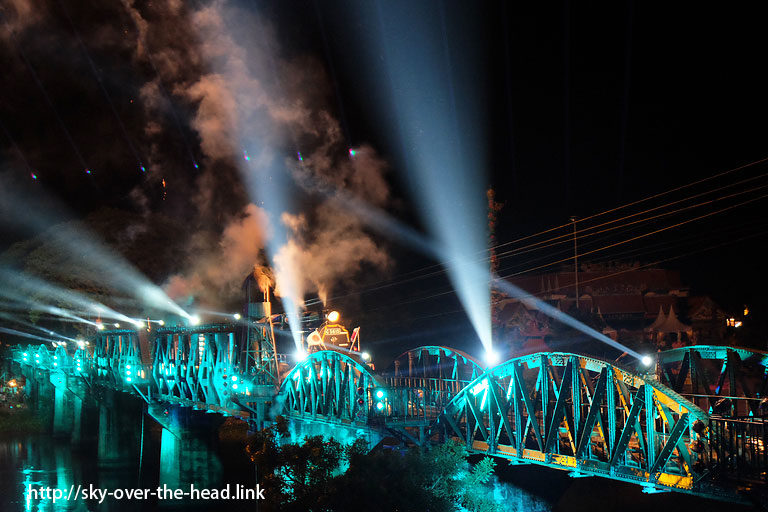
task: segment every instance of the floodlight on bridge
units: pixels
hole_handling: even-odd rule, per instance
[[[235,320],[239,320],[241,319],[241,315],[239,313],[235,313],[234,315],[233,313],[233,317]]]
[[[641,362],[644,366],[649,367],[653,363],[653,359],[652,357],[648,355],[644,355],[641,359]]]
[[[371,356],[370,353],[366,352],[362,352],[361,355],[362,359],[365,361],[369,361],[371,360]]]
[[[299,362],[304,361],[308,356],[307,352],[303,350],[298,350],[294,353],[294,357],[297,362]]]
[[[500,357],[498,353],[492,349],[488,349],[485,353],[484,358],[489,366],[495,366],[499,361]]]
[[[104,324],[100,322],[97,322],[96,324],[96,328],[99,330],[104,330],[105,328]]]
[[[200,317],[197,315],[192,315],[189,317],[189,321],[190,325],[195,326],[199,325],[201,321]]]
[[[340,318],[340,314],[339,312],[334,310],[334,311],[329,312],[327,316],[327,320],[332,323],[334,323],[338,322]]]

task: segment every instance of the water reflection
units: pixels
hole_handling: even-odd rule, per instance
[[[3,512],[104,511],[117,512],[147,510],[222,510],[224,503],[182,500],[159,501],[154,497],[142,500],[117,499],[107,496],[101,504],[98,499],[73,499],[69,501],[63,497],[55,501],[39,494],[26,492],[30,487],[36,490],[61,489],[65,495],[72,488],[76,494],[78,484],[82,490],[92,487],[113,491],[117,489],[156,489],[160,484],[160,431],[147,436],[142,458],[138,449],[121,451],[111,457],[107,464],[98,464],[97,447],[78,447],[65,440],[58,440],[46,435],[21,436],[13,439],[0,439],[0,508]],[[197,459],[194,468],[186,468],[186,480],[194,482],[196,488],[224,488],[228,482],[234,487],[237,483],[248,486],[254,486],[253,469],[239,449],[220,447],[214,452],[210,452],[205,460]],[[254,502],[228,502],[225,507],[230,511],[254,509]],[[227,461],[226,468],[218,461],[223,456]]]
[[[47,512],[52,511],[86,511],[95,509],[88,507],[88,502],[59,500],[54,503],[52,499],[44,499],[26,491],[30,488],[34,489],[55,488],[60,489],[67,488],[76,481],[84,481],[87,473],[79,459],[72,456],[71,445],[56,442],[52,439],[44,436],[32,436],[27,438],[0,441],[0,493],[2,493],[3,509],[10,512],[21,511]]]

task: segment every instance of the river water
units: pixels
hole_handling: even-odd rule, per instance
[[[0,512],[49,511],[146,511],[165,510],[258,511],[258,500],[239,500],[219,501],[196,499],[134,499],[106,497],[102,503],[95,499],[60,499],[56,501],[27,494],[26,489],[54,488],[63,490],[92,487],[114,491],[118,489],[158,489],[162,467],[160,444],[163,430],[148,420],[136,435],[111,457],[108,464],[99,463],[97,443],[92,440],[76,446],[66,440],[53,438],[50,434],[21,435],[0,437]],[[534,465],[512,466],[499,459],[496,472],[496,495],[505,505],[498,510],[527,512],[619,510],[623,512],[639,511],[692,510],[697,512],[746,511],[750,508],[676,493],[645,495],[639,486],[600,478],[571,478],[564,472]],[[257,481],[253,464],[248,460],[243,448],[242,436],[236,435],[229,439],[220,438],[205,458],[186,470],[184,480],[209,489],[224,489],[228,485],[233,494],[237,488],[253,488]]]
[[[160,500],[153,496],[142,499],[107,497],[101,502],[94,496],[83,499],[54,499],[27,493],[27,489],[56,488],[66,493],[71,488],[75,496],[80,485],[80,494],[90,487],[109,490],[124,489],[158,489],[160,469],[159,432],[148,431],[144,441],[144,449],[127,450],[110,459],[107,465],[98,463],[97,449],[94,445],[73,446],[69,441],[52,438],[49,434],[6,436],[0,440],[0,512],[97,511],[200,510],[225,510],[233,512],[241,510],[258,511],[258,504],[253,500],[235,500],[224,502],[211,500],[169,499]],[[186,474],[188,480],[201,482],[200,487],[211,489],[225,489],[228,483],[233,494],[239,488],[253,488],[255,481],[254,469],[239,446],[235,447],[224,443],[203,462]]]

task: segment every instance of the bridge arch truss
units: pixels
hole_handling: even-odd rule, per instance
[[[707,415],[686,399],[655,381],[598,359],[567,353],[538,353],[512,359],[490,369],[470,383],[449,402],[434,427],[432,434],[455,439],[465,443],[470,451],[504,458],[520,463],[533,463],[570,471],[572,475],[593,475],[628,481],[655,489],[665,489],[694,492],[707,470],[706,449]]]
[[[283,379],[278,397],[278,414],[300,419],[351,425],[367,425],[374,409],[373,401],[377,388],[386,393],[386,383],[379,377],[373,374],[371,368],[343,353],[329,350],[324,350],[313,353],[294,367]]]
[[[657,374],[660,382],[684,396],[706,411],[717,416],[730,417],[763,416],[768,415],[768,409],[762,401],[768,391],[768,353],[740,347],[698,345],[668,350],[657,354]]]

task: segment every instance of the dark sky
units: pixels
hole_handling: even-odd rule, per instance
[[[385,27],[431,27],[444,37],[452,71],[443,85],[473,96],[485,125],[462,130],[482,129],[486,175],[477,177],[483,188],[492,187],[505,205],[500,215],[497,240],[505,242],[568,222],[570,215],[585,217],[768,157],[768,86],[763,68],[768,36],[763,28],[764,12],[745,6],[680,2],[427,2],[420,6],[419,19],[409,18],[408,2],[378,2],[379,19],[352,1],[317,1],[246,4],[262,24],[231,31],[245,49],[252,38],[272,38],[275,57],[264,66],[279,68],[282,61],[308,59],[305,68],[319,67],[323,80],[294,83],[276,70],[278,88],[314,87],[336,117],[347,145],[370,144],[389,164],[390,214],[422,230],[413,202],[420,200],[407,191],[404,160],[391,130],[395,118],[381,114],[379,62],[367,46],[372,33]],[[3,0],[0,7],[0,185],[27,204],[41,201],[40,190],[64,203],[75,219],[108,206],[146,216],[156,212],[184,222],[191,235],[201,229],[217,234],[248,203],[235,159],[210,158],[193,120],[202,105],[181,91],[213,66],[197,51],[206,38],[195,32],[190,13],[216,8],[217,3],[193,2],[173,11],[174,2],[133,2],[149,28],[143,40],[140,27],[122,5],[63,0],[30,4],[24,0]],[[669,258],[665,265],[683,270],[684,280],[700,293],[709,293],[728,308],[766,300],[754,283],[765,281],[760,246],[765,240],[765,205],[760,200],[594,256],[594,260],[621,256],[646,262]],[[356,302],[373,316],[393,314],[378,303],[436,294],[441,298],[415,304],[428,326],[466,329],[466,318],[459,314],[429,319],[433,314],[460,309],[442,276],[386,288]],[[765,165],[758,165],[605,217],[614,218],[748,178],[756,179],[720,195],[765,185]],[[415,276],[407,273],[434,263],[395,243],[386,242],[394,264],[361,283],[371,287]],[[760,191],[622,232],[601,242],[609,244],[758,196]],[[503,259],[501,270],[515,273],[562,257],[541,251],[523,259]],[[31,235],[5,222],[0,250]],[[160,104],[150,104],[142,87],[159,82]],[[357,290],[348,282],[335,291],[340,295]],[[137,57],[140,44],[146,44],[150,58]],[[202,181],[211,193],[200,199]]]

